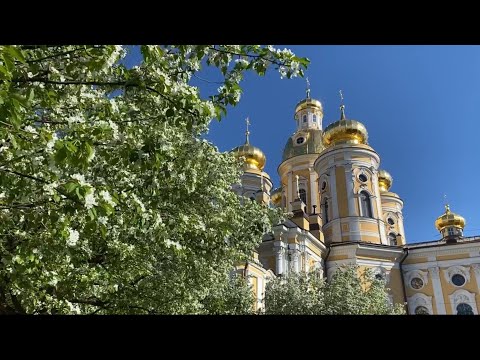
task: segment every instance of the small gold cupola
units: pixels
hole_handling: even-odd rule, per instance
[[[386,171],[382,169],[378,171],[378,181],[380,192],[388,192],[391,187],[393,183],[393,179],[391,175]]]
[[[277,207],[281,207],[282,205],[282,187],[278,187],[271,192],[271,203]]]
[[[447,203],[445,206],[445,213],[438,217],[435,222],[435,226],[442,235],[444,240],[448,242],[453,240],[454,243],[457,238],[463,236],[463,230],[466,224],[465,219],[461,216],[452,212],[449,205]]]
[[[325,129],[323,139],[323,144],[325,147],[334,146],[340,144],[368,144],[368,133],[365,126],[360,122],[355,120],[347,119],[345,115],[345,106],[343,103],[343,95],[340,90],[340,94],[342,103],[340,107],[341,115],[341,119],[331,124]]]
[[[266,161],[266,157],[262,150],[254,146],[249,143],[249,138],[250,132],[248,127],[250,123],[248,116],[246,120],[247,128],[245,133],[246,137],[245,144],[244,144],[233,149],[231,151],[237,159],[244,158],[243,170],[249,172],[247,171],[259,172],[263,171]]]

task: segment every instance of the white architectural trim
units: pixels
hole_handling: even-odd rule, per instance
[[[465,266],[476,264],[480,264],[480,257],[472,258],[459,259],[449,260],[431,261],[419,263],[409,264],[404,264],[403,267],[406,271],[410,270],[419,269],[425,270],[432,266],[447,267],[456,265]]]
[[[444,276],[445,276],[445,280],[450,284],[456,287],[461,287],[465,285],[466,283],[470,281],[470,273],[469,269],[463,266],[455,265],[443,270]],[[461,274],[465,279],[465,284],[464,284],[460,286],[455,285],[452,281],[452,277],[456,274]]]
[[[412,270],[405,273],[405,281],[407,286],[411,289],[415,291],[418,291],[424,288],[428,283],[428,274],[426,271],[416,270]],[[411,281],[415,278],[419,278],[422,280],[423,284],[422,288],[416,289],[411,286]]]
[[[479,264],[475,264],[471,266],[474,272],[477,284],[477,288],[480,289],[480,266]]]
[[[339,213],[337,200],[336,181],[336,167],[332,167],[331,169],[330,167],[330,182],[329,180],[330,187],[330,191],[331,197],[330,206],[332,210],[332,219],[329,220],[331,221],[338,218],[339,218]]]
[[[411,314],[415,314],[415,309],[419,306],[424,306],[428,311],[430,315],[434,314],[433,312],[432,301],[432,297],[421,293],[417,293],[417,294],[407,298],[407,302],[409,309],[409,313]]]
[[[440,280],[439,268],[437,267],[433,267],[428,269],[429,272],[432,279],[432,283],[434,294],[437,311],[437,314],[446,314],[446,308],[445,308],[443,292]]]
[[[288,180],[287,179],[288,184],[287,191],[288,191],[287,196],[287,211],[290,212],[292,211],[292,206],[291,202],[293,201],[293,172],[291,171],[289,171],[287,176]]]
[[[315,211],[320,211],[320,209],[317,203],[318,187],[317,181],[318,181],[316,173],[312,167],[309,167],[310,183],[310,187],[311,209],[313,213],[313,205],[317,205],[317,210]]]
[[[463,289],[459,289],[449,296],[452,312],[453,314],[457,314],[457,306],[461,303],[466,303],[471,306],[473,311],[475,315],[478,315],[478,312],[475,299],[475,294]]]

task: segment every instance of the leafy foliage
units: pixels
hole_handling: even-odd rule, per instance
[[[230,286],[226,276],[234,262],[247,258],[271,225],[272,215],[270,210],[254,202],[243,202],[229,188],[239,181],[238,163],[231,154],[221,152],[203,138],[212,119],[224,117],[228,106],[237,105],[241,95],[240,82],[245,71],[253,71],[261,75],[272,65],[285,77],[301,75],[309,60],[297,57],[288,50],[248,45],[182,45],[178,46],[141,46],[142,63],[130,69],[121,63],[127,52],[123,46],[0,46],[0,313],[42,313],[121,314],[186,313],[223,312],[210,300]],[[190,85],[191,79],[204,65],[219,68],[222,86],[208,99],[201,99],[197,88]]]
[[[403,307],[397,304],[393,306],[389,303],[385,287],[385,281],[376,278],[368,268],[359,273],[358,267],[349,266],[337,270],[329,283],[322,279],[315,273],[298,273],[289,274],[287,278],[279,277],[271,280],[266,286],[265,303],[265,314],[272,314],[338,315],[365,315],[372,314],[383,315],[404,313]]]

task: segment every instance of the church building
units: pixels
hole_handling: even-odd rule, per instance
[[[441,240],[407,244],[402,212],[403,202],[399,195],[391,191],[393,180],[390,173],[380,167],[380,156],[368,143],[368,131],[361,122],[347,117],[344,104],[340,106],[339,119],[323,127],[323,107],[320,101],[312,98],[308,87],[306,97],[296,105],[293,119],[296,123],[296,132],[287,139],[278,173],[282,184],[274,189],[269,175],[263,171],[266,161],[266,155],[249,141],[248,120],[245,144],[232,150],[236,157],[244,159],[242,182],[232,189],[238,194],[271,206],[280,207],[291,216],[273,228],[273,232],[265,235],[253,259],[241,268],[252,285],[257,298],[256,309],[262,309],[265,285],[269,278],[294,272],[318,270],[328,278],[340,266],[349,264],[370,268],[386,281],[392,303],[406,303],[407,314],[478,314],[480,303],[480,237],[463,237],[465,220],[446,205],[445,210],[433,223],[442,236]]]

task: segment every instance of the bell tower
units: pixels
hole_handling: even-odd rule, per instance
[[[305,214],[310,214],[314,213],[319,204],[318,185],[318,176],[314,169],[313,164],[320,153],[323,149],[322,138],[323,107],[320,101],[310,97],[311,88],[307,78],[306,97],[298,103],[295,108],[294,119],[296,123],[296,130],[288,140],[285,146],[283,154],[283,160],[278,168],[278,172],[281,180],[281,190],[276,190],[276,199],[279,204],[288,211],[292,211],[293,207],[292,203],[296,200],[298,194],[303,203],[302,207]]]

